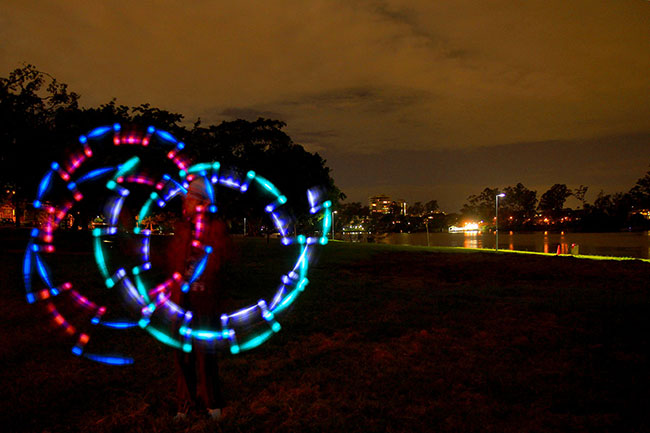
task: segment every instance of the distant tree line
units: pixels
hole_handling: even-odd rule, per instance
[[[565,230],[593,232],[627,230],[650,230],[650,170],[627,192],[607,194],[600,190],[593,203],[587,203],[586,196],[588,189],[584,184],[572,189],[565,184],[554,184],[538,198],[537,191],[528,189],[521,183],[503,188],[484,188],[480,193],[469,196],[459,213],[441,213],[437,201],[417,202],[408,207],[408,213],[404,215],[400,206],[394,204],[388,213],[373,213],[359,202],[343,203],[338,207],[335,225],[337,232],[346,228],[361,227],[365,231],[375,233],[433,231],[446,231],[449,227],[466,221],[481,222],[484,229],[491,230],[495,227],[496,195],[506,193],[499,201],[499,225],[501,229],[524,231],[545,230]],[[565,208],[566,200],[573,196],[580,204],[578,209]]]
[[[647,212],[650,208],[650,170],[627,192],[620,192],[613,194],[605,194],[601,190],[592,204],[588,203],[585,198],[588,187],[583,185],[573,189],[564,184],[555,184],[542,194],[538,201],[537,191],[528,189],[521,183],[503,188],[485,188],[481,193],[469,196],[461,211],[461,217],[483,221],[489,225],[493,225],[496,211],[496,195],[503,192],[506,196],[499,200],[499,227],[516,230],[561,229],[567,228],[577,231],[590,231],[645,230],[650,229],[650,222],[647,218]],[[566,200],[573,195],[580,203],[580,209],[565,208]]]
[[[196,161],[219,161],[226,166],[231,165],[246,170],[254,170],[270,180],[285,194],[297,210],[305,212],[297,217],[308,219],[307,188],[318,186],[327,191],[331,200],[336,203],[345,196],[336,186],[324,159],[317,153],[309,152],[290,138],[283,130],[285,123],[279,120],[260,118],[254,121],[241,120],[225,121],[215,125],[204,125],[199,118],[190,128],[182,124],[183,115],[153,107],[146,103],[131,107],[119,105],[114,99],[97,107],[80,107],[79,102],[80,95],[69,90],[67,85],[30,65],[25,65],[0,78],[0,201],[11,200],[16,209],[16,224],[20,226],[20,214],[35,196],[38,182],[52,161],[59,160],[68,148],[75,143],[78,136],[98,126],[109,125],[116,122],[145,128],[150,125],[169,131],[188,145],[187,150]],[[249,221],[261,218],[261,214],[250,209],[237,209],[249,213]],[[89,213],[85,219],[93,218]]]

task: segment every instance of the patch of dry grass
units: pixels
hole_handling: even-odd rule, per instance
[[[2,271],[0,318],[2,331],[0,424],[8,431],[169,432],[343,431],[348,432],[595,432],[604,431],[640,432],[650,430],[646,408],[650,407],[648,370],[649,312],[648,264],[637,261],[596,261],[529,255],[443,252],[436,250],[331,243],[310,272],[310,284],[284,322],[282,332],[257,350],[233,357],[225,355],[220,368],[229,405],[222,422],[215,424],[195,414],[183,424],[174,424],[173,353],[138,330],[107,334],[107,346],[126,350],[136,358],[136,365],[120,368],[97,365],[72,356],[62,336],[48,330],[46,320],[35,305],[25,304],[19,274],[20,254],[0,251]],[[242,261],[255,256],[255,289],[277,279],[279,245],[253,241]],[[91,266],[69,266],[69,271],[92,285]],[[240,272],[232,278],[244,285],[248,273]],[[76,264],[93,258],[75,257]]]

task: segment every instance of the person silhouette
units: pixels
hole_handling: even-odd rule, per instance
[[[228,260],[232,246],[225,222],[202,211],[210,202],[206,193],[206,179],[198,178],[190,183],[183,205],[182,218],[175,223],[174,236],[168,251],[170,269],[184,269],[184,281],[189,281],[195,266],[205,252],[192,244],[199,236],[204,246],[210,246],[211,250],[204,271],[190,286],[188,291],[184,292],[179,285],[175,285],[171,294],[171,300],[186,310],[193,311],[192,327],[196,329],[214,329],[219,325],[220,302],[223,296],[222,283],[222,272],[224,263]],[[210,417],[216,420],[220,419],[225,406],[219,374],[218,357],[215,349],[205,342],[193,341],[191,352],[177,351],[175,355],[178,411],[175,419],[180,420],[185,418],[189,410],[207,411]],[[197,218],[202,218],[202,224],[197,224]],[[176,324],[176,333],[180,325]],[[203,231],[197,235],[196,230]]]

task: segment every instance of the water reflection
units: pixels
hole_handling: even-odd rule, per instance
[[[592,255],[618,256],[644,258],[650,258],[650,232],[594,233],[555,233],[549,232],[515,233],[499,236],[499,248],[514,250],[533,251],[548,253],[556,253],[559,247],[560,253],[567,254],[571,252],[572,245],[578,246],[579,254]],[[430,233],[430,246],[449,246],[471,248],[482,248],[493,249],[495,245],[495,233]],[[387,236],[382,242],[393,244],[418,245],[427,245],[426,233],[395,233]]]
[[[468,248],[481,248],[482,242],[481,244],[480,237],[480,232],[465,232],[464,234],[464,238],[463,247]]]
[[[546,230],[543,235],[544,235],[543,242],[544,240],[544,247],[543,252],[545,253],[549,253],[548,240],[548,233]]]

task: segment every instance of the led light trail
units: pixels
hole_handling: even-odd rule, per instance
[[[134,359],[122,355],[94,353],[86,351],[94,325],[116,330],[141,327],[158,341],[184,351],[190,352],[194,345],[202,345],[236,354],[260,345],[281,329],[279,318],[306,288],[308,267],[313,248],[326,244],[331,222],[331,204],[317,188],[306,191],[311,214],[323,213],[318,236],[295,235],[293,221],[286,209],[287,199],[272,182],[253,171],[242,172],[235,167],[224,168],[217,161],[193,163],[182,153],[186,145],[167,132],[149,126],[146,131],[128,130],[117,124],[97,128],[79,137],[80,151],[73,152],[64,163],[53,162],[39,184],[34,207],[44,209],[47,218],[40,228],[32,230],[23,261],[23,271],[27,302],[46,302],[46,310],[57,327],[75,340],[72,353],[94,361],[114,365],[129,365]],[[296,252],[296,261],[279,279],[279,286],[271,296],[234,311],[221,313],[211,322],[219,325],[212,328],[199,327],[198,313],[183,308],[171,300],[172,290],[187,292],[192,284],[200,278],[215,247],[205,237],[205,225],[218,216],[218,210],[229,204],[218,202],[222,188],[249,195],[257,201],[281,236],[281,244]],[[47,256],[55,252],[55,235],[77,202],[83,201],[85,187],[103,185],[106,197],[105,213],[109,224],[92,231],[92,244],[97,267],[107,290],[120,292],[127,302],[129,318],[111,317],[107,307],[96,303],[80,293],[74,282],[62,281],[49,270]],[[154,283],[151,256],[151,231],[138,226],[128,233],[120,225],[124,208],[134,212],[141,223],[156,209],[165,208],[172,200],[184,200],[188,193],[190,183],[201,178],[207,205],[196,207],[192,222],[194,230],[191,244],[194,260],[187,269],[163,269],[167,277]],[[159,177],[146,169],[140,156],[129,157],[119,164],[103,167],[90,163],[105,144],[112,147],[159,148],[169,167]],[[109,260],[110,252],[106,244],[118,244],[124,242],[136,244],[138,249],[121,266],[116,259]],[[55,301],[60,302],[71,301],[72,305],[90,317],[90,321],[74,324],[57,309]],[[152,189],[137,206],[132,203],[132,196],[142,197],[143,187]],[[51,204],[52,190],[57,190],[58,204]],[[90,166],[87,172],[82,172],[86,165]]]

